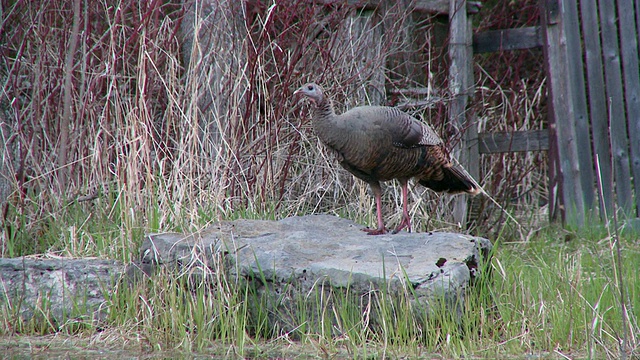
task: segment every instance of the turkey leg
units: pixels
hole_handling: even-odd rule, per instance
[[[370,183],[370,186],[374,192],[377,210],[377,215],[378,229],[371,229],[367,228],[362,230],[368,233],[368,235],[378,235],[387,233],[387,229],[385,227],[382,214],[382,210],[381,199],[382,191],[381,187],[379,183]]]
[[[409,217],[407,206],[408,208],[408,181],[405,179],[401,179],[400,182],[402,187],[402,191],[403,211],[402,219],[398,226],[392,233],[395,234],[399,232],[406,227],[408,230],[408,232],[411,232],[410,216]]]

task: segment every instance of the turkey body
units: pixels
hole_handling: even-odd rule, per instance
[[[356,107],[340,115],[335,114],[331,101],[325,97],[323,89],[318,84],[308,83],[295,92],[304,95],[315,104],[312,122],[315,133],[326,146],[335,152],[341,165],[356,177],[368,183],[373,190],[376,200],[378,223],[378,229],[366,230],[371,234],[382,234],[387,232],[382,219],[380,182],[396,179],[401,183],[403,195],[403,219],[394,232],[398,232],[406,227],[410,230],[410,220],[407,210],[407,181],[413,177],[422,185],[439,192],[443,191],[451,193],[465,192],[474,195],[480,192],[479,186],[464,171],[453,165],[441,139],[430,126],[393,107],[375,106]]]
[[[313,120],[313,127],[320,140],[337,154],[341,165],[357,177],[367,182],[384,181],[395,179],[418,177],[426,179],[443,179],[441,164],[447,160],[442,148],[442,142],[434,133],[428,144],[420,144],[420,138],[411,127],[413,121],[418,121],[396,108],[386,107],[365,106],[352,109],[327,121],[322,118]]]

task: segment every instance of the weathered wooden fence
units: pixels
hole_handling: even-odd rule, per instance
[[[501,134],[478,133],[478,153],[543,150],[549,150],[550,171],[549,188],[551,218],[559,216],[571,223],[582,224],[591,216],[609,217],[616,210],[628,217],[640,216],[640,79],[640,72],[638,46],[640,27],[640,3],[629,0],[540,0],[541,16],[540,26],[527,28],[498,30],[474,35],[474,52],[504,51],[542,46],[549,80],[549,129]]]
[[[556,189],[557,208],[563,210],[567,221],[581,223],[591,215],[609,216],[617,209],[628,217],[638,217],[640,208],[637,194],[640,190],[640,68],[638,62],[638,35],[640,31],[640,3],[629,0],[585,0],[542,0],[542,32],[549,76],[551,105],[550,118],[552,167],[555,171],[550,181],[550,189]]]

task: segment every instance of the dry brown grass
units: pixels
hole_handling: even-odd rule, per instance
[[[80,200],[87,212],[94,211],[97,199],[111,199],[108,215],[119,212],[129,239],[133,228],[147,229],[151,214],[158,229],[201,227],[204,220],[235,217],[238,212],[277,217],[320,212],[336,213],[372,225],[374,204],[366,185],[347,174],[323,148],[310,129],[308,107],[292,99],[292,92],[305,81],[316,81],[328,87],[338,111],[369,103],[395,104],[419,100],[420,104],[406,110],[432,123],[447,140],[455,138],[446,125],[446,61],[443,41],[433,30],[443,24],[433,17],[412,15],[399,3],[383,12],[368,10],[360,12],[341,6],[309,5],[300,1],[292,0],[242,9],[233,1],[214,2],[218,7],[200,9],[207,17],[189,15],[189,9],[170,2],[101,2],[99,6],[83,7],[82,2],[46,1],[16,2],[2,7],[2,96],[4,149],[13,190],[3,221],[15,231],[37,232],[43,218],[54,219],[61,217],[67,204]],[[502,68],[478,58],[476,109],[481,130],[534,129],[544,127],[544,80],[541,69],[528,69],[525,59],[511,65],[515,70],[527,68],[531,77],[497,77]],[[482,158],[482,185],[504,205],[514,205],[524,219],[533,219],[546,200],[545,154],[489,155]],[[411,191],[410,213],[418,231],[456,228],[451,219],[451,196],[438,196],[418,186]],[[398,185],[389,183],[384,192],[388,223],[398,222],[401,206]],[[489,207],[481,231],[500,228],[505,218]],[[428,92],[409,98],[398,90],[413,87],[426,88]],[[184,46],[185,31],[194,47]],[[413,25],[418,38],[404,30]]]

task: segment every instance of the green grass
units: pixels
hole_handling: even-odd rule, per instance
[[[275,300],[281,302],[282,317],[291,319],[288,323],[274,326],[264,306],[266,301],[274,301],[251,284],[229,278],[220,269],[202,272],[195,282],[182,274],[162,272],[152,279],[134,286],[120,285],[107,302],[111,316],[100,328],[90,326],[58,326],[41,317],[21,325],[18,333],[22,335],[45,335],[53,332],[89,339],[108,336],[102,347],[115,342],[128,347],[160,352],[175,348],[187,353],[213,353],[237,356],[271,356],[285,353],[294,346],[298,351],[319,356],[355,357],[403,356],[416,357],[432,354],[448,358],[461,356],[510,357],[531,354],[553,357],[590,358],[619,357],[619,342],[626,326],[629,346],[638,354],[638,335],[637,310],[640,306],[640,280],[637,269],[640,258],[640,242],[636,233],[625,232],[622,238],[622,283],[626,292],[629,320],[624,323],[620,300],[620,281],[616,277],[612,239],[604,226],[594,226],[570,232],[554,226],[539,231],[526,242],[506,242],[505,238],[494,239],[494,257],[484,270],[493,276],[481,278],[469,292],[460,308],[464,315],[459,322],[449,308],[436,305],[428,315],[411,303],[411,293],[393,294],[388,288],[372,289],[367,298],[356,296],[347,289],[342,291],[319,286],[304,297],[281,293]],[[11,238],[13,253],[23,254],[39,250],[69,256],[95,256],[128,260],[137,256],[136,249],[142,238],[143,226],[127,216],[132,212],[108,207],[109,211],[86,211],[86,205],[68,204],[54,218],[39,225],[42,240],[33,244],[24,233]],[[14,315],[4,309],[2,323],[11,323]],[[260,214],[241,213],[248,218],[261,218]],[[203,224],[212,223],[214,216],[203,217]],[[264,218],[275,218],[273,211]]]
[[[121,260],[126,262],[131,261],[136,249],[141,243],[145,230],[141,219],[137,219],[134,211],[129,208],[123,207],[121,199],[114,195],[110,194],[89,203],[79,204],[74,202],[57,204],[55,212],[46,213],[40,209],[37,200],[25,201],[20,208],[9,205],[9,213],[3,229],[6,237],[6,252],[9,257],[46,253],[69,257],[97,257]],[[23,214],[33,214],[34,218]]]
[[[497,254],[495,262],[502,265],[496,275],[495,286],[492,291],[496,297],[497,310],[500,315],[504,331],[504,348],[507,352],[524,350],[529,351],[553,351],[588,355],[617,353],[617,343],[622,334],[623,325],[619,296],[620,290],[614,275],[614,258],[610,240],[602,229],[590,228],[577,232],[567,244],[558,232],[552,231],[540,235],[527,244],[507,245]],[[636,290],[640,284],[636,265],[640,259],[640,245],[634,236],[622,240],[626,247],[624,253],[624,286],[629,295],[630,309],[637,309],[640,301]],[[636,313],[631,313],[634,322],[630,330],[637,332]]]

